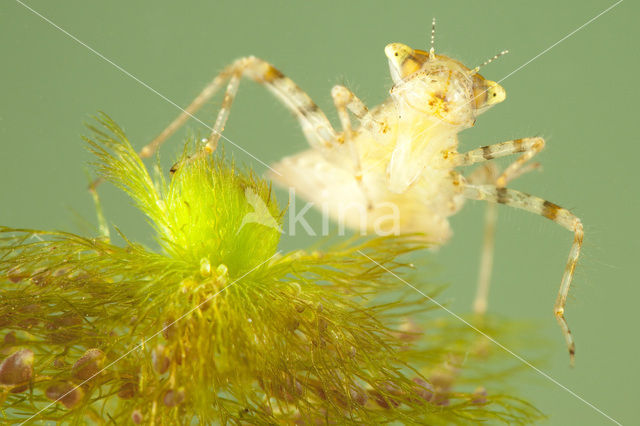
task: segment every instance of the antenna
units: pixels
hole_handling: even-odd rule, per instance
[[[436,19],[434,16],[432,19],[432,25],[430,42],[430,46],[429,57],[432,58],[434,57],[435,33]]]
[[[477,73],[480,69],[481,68],[489,64],[500,57],[510,52],[508,50],[504,50],[482,63],[481,65],[477,66],[472,70],[471,69],[470,75],[473,75]]]

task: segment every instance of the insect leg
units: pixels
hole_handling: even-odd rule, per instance
[[[527,138],[508,141],[483,147],[461,154],[456,161],[462,166],[470,165],[479,162],[485,162],[500,157],[517,153],[524,152],[524,154],[506,168],[503,173],[498,176],[496,167],[492,167],[476,169],[470,176],[469,183],[495,184],[496,187],[505,187],[508,182],[538,167],[539,163],[524,164],[544,148],[544,140],[540,138]],[[494,249],[495,226],[497,219],[497,211],[494,204],[490,203],[487,207],[485,218],[485,228],[476,296],[473,306],[475,314],[485,314],[488,304],[488,296]],[[477,173],[485,170],[484,175],[490,175],[478,178]]]
[[[497,218],[497,211],[495,203],[488,203],[485,211],[483,242],[478,277],[476,296],[473,303],[474,312],[481,315],[486,313],[488,305],[488,297],[492,270],[495,241],[495,233]],[[485,162],[483,166],[476,169],[467,177],[467,182],[474,184],[495,184],[499,175],[498,170],[495,164],[491,162]],[[539,163],[531,163],[522,167],[509,177],[510,181],[538,167]]]
[[[206,103],[218,90],[230,76],[230,72],[229,67],[215,77],[187,107],[157,136],[139,152],[140,157],[147,158],[153,155],[160,145],[176,131]]]
[[[348,147],[351,153],[354,170],[354,177],[360,188],[360,189],[366,200],[368,210],[372,209],[372,204],[362,180],[363,178],[360,158],[357,147],[353,140],[352,124],[348,113],[347,108],[352,111],[357,111],[353,114],[360,118],[368,114],[366,107],[350,90],[343,86],[337,85],[332,88],[331,94],[342,126],[342,135],[344,142]]]
[[[333,87],[332,95],[335,90],[337,95],[341,97],[341,101],[346,107],[361,123],[363,127],[370,131],[380,133],[385,133],[389,131],[389,127],[386,123],[374,119],[371,113],[362,100],[361,100],[349,89],[344,86],[337,85]],[[336,98],[334,95],[334,104]]]
[[[527,167],[525,165],[528,161],[542,150],[545,145],[545,139],[538,137],[526,138],[512,140],[492,145],[486,146],[463,153],[458,156],[455,161],[457,166],[466,166],[500,157],[521,153],[524,153],[507,167],[501,175],[496,180],[496,186],[503,187],[510,181],[529,170],[538,167],[538,164],[532,164]]]
[[[486,312],[488,305],[488,297],[493,264],[495,241],[495,233],[497,218],[497,209],[495,203],[488,203],[485,212],[483,242],[479,267],[476,295],[473,304],[473,309],[476,314],[482,315]],[[467,180],[470,184],[493,184],[499,175],[496,165],[490,161],[483,166],[478,168],[471,173]]]
[[[521,209],[540,215],[555,222],[574,233],[574,237],[554,308],[554,314],[563,332],[569,351],[572,365],[575,355],[575,346],[573,338],[564,315],[567,298],[583,242],[584,233],[582,223],[579,218],[566,209],[538,197],[510,189],[493,185],[478,185],[466,184],[464,190],[464,196],[469,199],[482,200],[502,204]]]
[[[225,93],[222,104],[218,113],[215,123],[209,136],[206,140],[206,143],[202,150],[197,155],[205,155],[213,153],[217,147],[220,136],[221,136],[229,116],[231,106],[237,93],[241,76],[238,71],[230,76]],[[187,158],[187,159],[180,161],[172,166],[171,173],[176,172],[182,165],[183,161],[189,161],[193,159],[193,155]]]
[[[296,116],[310,144],[314,147],[328,147],[335,143],[336,134],[327,118],[324,114],[305,92],[300,89],[295,83],[266,61],[255,57],[246,57],[237,60],[227,67],[218,75],[212,81],[177,118],[150,143],[141,150],[140,155],[147,158],[172,134],[180,127],[218,91],[226,81],[229,81],[223,106],[219,112],[212,134],[207,143],[206,149],[209,153],[214,150],[228,117],[231,104],[238,87],[239,79],[245,76],[266,87]]]

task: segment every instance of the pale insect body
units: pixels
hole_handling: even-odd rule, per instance
[[[392,219],[399,233],[422,233],[428,242],[438,244],[446,242],[451,234],[447,218],[458,211],[464,201],[464,178],[453,169],[457,166],[457,133],[473,125],[475,115],[492,104],[502,101],[505,95],[500,87],[476,74],[472,76],[468,69],[450,58],[434,54],[428,62],[429,53],[411,49],[396,42],[387,46],[386,50],[395,84],[391,91],[391,99],[363,116],[363,125],[352,133],[351,140],[359,157],[360,172],[354,169],[354,162],[349,154],[350,146],[342,142],[329,149],[322,150],[312,149],[285,159],[272,167],[277,173],[271,173],[270,178],[282,185],[295,188],[297,193],[328,210],[333,217],[356,229],[362,228],[371,231],[386,218]],[[362,181],[363,191],[353,178],[354,172]],[[477,106],[470,103],[474,96],[486,98],[475,102]],[[389,206],[397,206],[397,217],[390,210]],[[339,86],[332,93],[345,90]],[[486,96],[489,91],[497,96]],[[402,74],[408,74],[410,78],[403,78]]]
[[[567,210],[540,198],[506,188],[509,181],[537,166],[527,162],[545,146],[542,138],[523,138],[487,146],[459,154],[457,133],[473,125],[477,116],[506,98],[505,90],[497,83],[484,79],[478,72],[479,67],[471,69],[446,56],[414,49],[399,43],[391,43],[385,49],[394,85],[390,91],[390,98],[371,111],[345,86],[335,86],[331,92],[343,130],[336,132],[320,108],[296,84],[267,62],[255,57],[242,58],[225,68],[182,113],[153,141],[140,152],[141,156],[148,156],[227,82],[226,93],[211,134],[202,151],[203,155],[215,150],[229,114],[241,77],[246,76],[265,86],[296,116],[312,149],[284,159],[273,166],[270,177],[282,186],[295,188],[296,193],[351,227],[379,233],[381,222],[393,217],[395,231],[401,233],[421,233],[426,241],[435,245],[445,243],[451,234],[448,218],[459,210],[466,199],[489,200],[483,257],[474,309],[479,313],[486,311],[492,252],[492,235],[495,219],[494,203],[505,204],[546,217],[574,233],[574,238],[554,309],[554,313],[562,329],[573,363],[575,346],[564,316],[565,304],[582,244],[583,233],[581,221]],[[491,159],[518,153],[522,154],[498,176]],[[457,168],[485,162],[483,167],[464,177]],[[361,124],[353,129],[349,112],[356,116]]]

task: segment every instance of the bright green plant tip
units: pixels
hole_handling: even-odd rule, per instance
[[[159,249],[153,250],[124,238],[124,246],[112,244],[100,212],[102,236],[87,238],[70,233],[0,228],[0,420],[8,424],[37,420],[74,423],[215,424],[377,424],[381,423],[428,424],[474,423],[490,420],[506,423],[527,423],[541,416],[533,407],[498,390],[506,373],[488,367],[495,356],[483,340],[448,321],[425,322],[425,315],[436,307],[389,274],[387,269],[401,275],[408,267],[401,256],[420,248],[410,237],[363,239],[316,251],[277,252],[282,215],[268,183],[217,158],[183,155],[173,176],[152,178],[120,128],[104,114],[89,141],[100,176],[126,191],[154,229]],[[423,336],[419,323],[429,328]],[[488,390],[474,390],[480,383]]]
[[[222,264],[227,266],[234,276],[238,276],[265,261],[275,254],[279,239],[279,220],[282,214],[271,192],[270,185],[252,175],[238,174],[234,168],[217,159],[201,155],[189,159],[185,154],[179,163],[184,163],[185,167],[180,167],[168,184],[161,176],[155,183],[119,127],[106,116],[101,116],[101,123],[109,130],[110,135],[94,127],[95,138],[87,140],[99,161],[96,165],[101,175],[127,192],[145,214],[157,232],[157,239],[167,254],[179,260],[188,262],[198,267],[205,262],[215,266]],[[263,216],[247,222],[246,218],[260,214]]]

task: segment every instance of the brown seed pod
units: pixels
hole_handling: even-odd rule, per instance
[[[163,403],[168,407],[173,407],[182,403],[185,399],[185,394],[184,389],[181,388],[177,390],[170,389],[166,391],[163,397]]]
[[[121,386],[121,387],[118,393],[118,397],[122,399],[130,399],[134,397],[136,393],[137,389],[137,385],[136,384],[132,382],[128,382]]]
[[[67,314],[62,316],[57,320],[59,326],[62,327],[66,327],[79,325],[83,323],[83,318],[79,315],[71,314]]]
[[[16,266],[8,271],[7,274],[7,278],[13,283],[17,283],[23,280],[26,276],[26,274],[22,271],[20,267]]]
[[[294,304],[295,308],[298,313],[302,313],[306,308],[306,305],[302,302],[295,302]]]
[[[290,332],[295,332],[298,328],[300,325],[300,320],[297,318],[290,318],[288,322],[287,327],[288,328]]]
[[[435,392],[433,386],[429,383],[419,377],[416,377],[411,380],[417,385],[415,389],[415,394],[424,400],[428,402],[432,401],[434,397]]]
[[[402,396],[402,391],[394,384],[390,382],[384,383],[384,394],[376,390],[371,392],[371,394],[378,406],[382,408],[387,409],[394,407],[398,407],[400,404],[400,402],[390,396]]]
[[[177,332],[175,324],[176,321],[172,318],[170,317],[165,321],[164,326],[162,330],[162,335],[166,338],[164,339],[170,340],[174,338],[177,334]]]
[[[67,382],[61,382],[50,386],[46,389],[45,393],[48,398],[54,401],[59,402],[69,409],[73,408],[81,402],[84,396],[84,392],[81,387],[77,387]]]
[[[350,394],[352,401],[361,406],[365,406],[369,398],[367,392],[359,386],[357,385],[353,385],[350,389]]]
[[[16,333],[13,331],[11,331],[4,336],[3,340],[3,344],[9,346],[14,345],[16,342]]]
[[[97,348],[93,348],[86,351],[83,355],[72,367],[72,373],[75,378],[83,381],[88,380],[100,372],[104,363],[106,357],[103,351]]]
[[[17,385],[26,383],[32,378],[33,374],[34,353],[28,349],[22,349],[5,358],[0,365],[0,385]]]
[[[132,422],[135,424],[141,424],[143,420],[143,416],[141,412],[138,410],[134,410],[131,415]]]
[[[168,369],[170,365],[170,359],[166,356],[165,351],[165,347],[160,344],[153,349],[152,354],[152,363],[155,370],[160,374],[165,373]]]
[[[10,393],[21,393],[25,391],[29,388],[28,384],[23,384],[25,385],[21,385],[11,388]]]

